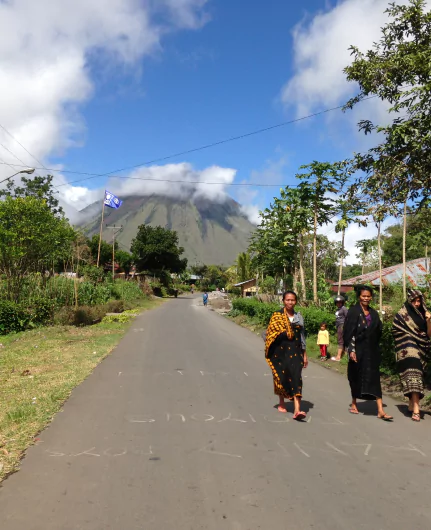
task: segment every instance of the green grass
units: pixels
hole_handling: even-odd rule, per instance
[[[73,391],[111,351],[120,340],[128,328],[127,322],[106,321],[97,325],[83,328],[69,327],[48,327],[1,337],[0,358],[0,481],[11,473],[17,470],[24,452],[35,440],[36,435],[47,426]],[[139,309],[144,310],[153,308],[162,302],[155,300],[143,300]]]

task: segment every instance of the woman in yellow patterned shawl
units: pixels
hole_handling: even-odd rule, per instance
[[[296,294],[290,290],[283,294],[284,308],[272,315],[266,334],[265,345],[265,357],[272,371],[274,383],[274,393],[279,396],[279,403],[278,410],[283,413],[287,412],[284,398],[294,401],[294,411],[293,420],[303,420],[307,415],[301,410],[302,388],[302,369],[307,367],[308,361],[306,350],[304,321],[301,314],[294,311],[297,300]]]

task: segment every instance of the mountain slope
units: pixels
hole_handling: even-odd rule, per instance
[[[143,197],[134,196],[124,198],[122,207],[117,210],[105,208],[105,215],[103,233],[103,240],[112,241],[112,230],[105,225],[123,226],[123,231],[116,236],[121,248],[128,250],[141,224],[158,225],[174,230],[178,233],[180,245],[184,247],[185,251],[184,255],[188,258],[190,264],[197,262],[209,264],[229,265],[233,263],[238,254],[247,249],[249,238],[255,227],[241,212],[241,207],[237,202],[229,198],[224,203],[214,202],[207,199],[183,200],[177,200],[164,196],[152,195]],[[85,233],[90,236],[99,233],[101,216],[101,203],[94,203],[80,212],[87,221],[82,223]]]

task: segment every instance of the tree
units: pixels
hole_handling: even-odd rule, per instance
[[[29,196],[22,198],[14,198],[7,196],[4,201],[0,201],[0,272],[5,275],[9,298],[17,300],[23,281],[28,274],[38,272],[43,274],[52,268],[53,264],[70,258],[72,244],[76,237],[75,232],[66,219],[55,215],[45,200]]]
[[[119,250],[115,252],[115,259],[119,266],[122,271],[127,275],[129,274],[133,263],[133,259],[132,255],[128,252],[123,250]]]
[[[46,203],[52,212],[56,215],[60,216],[64,215],[63,207],[59,206],[59,201],[54,190],[52,185],[53,177],[52,175],[48,175],[44,176],[35,176],[31,178],[21,176],[21,185],[19,185],[19,181],[13,180],[9,180],[5,188],[0,190],[0,197],[13,197],[11,198],[34,197],[46,201]]]
[[[345,170],[346,163],[334,163],[313,161],[311,164],[301,166],[300,169],[308,170],[308,172],[296,175],[299,179],[309,181],[301,183],[299,187],[301,188],[313,213],[313,300],[316,305],[318,301],[317,262],[317,231],[318,227],[328,223],[331,219],[335,212],[334,205],[334,200],[330,194],[338,193],[342,190],[347,178],[347,174]],[[314,180],[310,184],[310,179]]]
[[[365,269],[367,265],[371,268],[377,267],[376,256],[374,255],[377,249],[377,239],[365,239],[363,240],[358,240],[355,245],[359,250],[360,254],[356,256],[361,259],[362,263],[362,275],[366,274],[365,273]]]
[[[374,43],[373,48],[365,53],[354,46],[350,48],[353,58],[352,64],[344,69],[348,80],[359,84],[360,92],[346,104],[345,108],[352,108],[359,102],[371,96],[376,96],[390,105],[389,112],[393,117],[388,125],[375,124],[369,120],[363,120],[358,124],[360,130],[367,134],[375,131],[378,144],[361,157],[362,169],[373,172],[370,176],[373,188],[387,189],[386,197],[394,204],[404,204],[421,196],[423,190],[431,190],[431,115],[429,111],[431,100],[431,13],[427,8],[426,0],[410,0],[406,5],[390,4],[386,12],[391,20],[383,27],[380,40]]]
[[[139,225],[136,237],[132,240],[131,249],[133,259],[139,271],[149,271],[153,273],[161,271],[167,271],[171,273],[181,273],[187,268],[187,259],[181,259],[181,255],[184,251],[183,247],[178,246],[178,236],[176,232],[159,226],[154,227],[145,225]]]
[[[113,253],[112,244],[102,240],[100,248],[100,255],[99,264],[105,267],[108,263],[112,265],[112,255]],[[98,254],[99,242],[99,235],[93,235],[91,239],[89,239],[87,243],[90,249],[91,253],[94,263],[96,263]],[[118,243],[119,242],[115,241],[115,254],[117,257],[118,251]]]
[[[237,265],[237,270],[238,282],[243,282],[251,278],[251,258],[249,252],[244,252],[239,254],[236,261]]]

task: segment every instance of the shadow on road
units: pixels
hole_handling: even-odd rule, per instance
[[[302,411],[307,413],[312,409],[314,408],[314,403],[310,402],[306,400],[302,400],[301,403],[301,409]],[[292,415],[294,410],[294,406],[293,402],[289,402],[287,403],[286,404],[286,409],[287,411],[292,413]],[[278,408],[279,404],[275,404],[273,408],[276,409]]]

